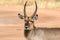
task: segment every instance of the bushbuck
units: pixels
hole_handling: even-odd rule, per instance
[[[24,36],[29,40],[60,40],[60,29],[59,28],[55,29],[57,28],[36,28],[34,24],[34,20],[37,20],[38,18],[38,14],[36,14],[37,10],[37,4],[35,0],[35,2],[36,8],[32,16],[28,17],[30,16],[27,16],[26,12],[26,8],[27,0],[24,6],[24,16],[19,13],[18,14],[18,15],[20,19],[24,19]]]

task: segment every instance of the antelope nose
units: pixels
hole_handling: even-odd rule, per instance
[[[28,30],[28,26],[25,26],[25,30]]]
[[[28,27],[29,26],[25,26],[26,30]]]

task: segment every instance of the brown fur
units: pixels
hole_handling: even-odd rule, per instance
[[[33,29],[26,33],[29,33],[27,35],[27,39],[30,40],[60,40],[60,29],[58,28],[35,28],[37,29]]]

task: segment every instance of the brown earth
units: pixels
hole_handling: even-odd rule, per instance
[[[18,14],[19,13],[23,14],[23,7],[0,7],[0,40],[25,40],[23,32],[25,31],[23,31],[24,29],[24,24],[23,20],[19,19]],[[36,20],[35,24],[37,27],[48,28],[60,28],[60,9],[54,9],[42,8],[38,8],[38,9],[37,13],[39,17],[37,21]],[[31,16],[34,11],[33,12],[34,8],[28,8],[27,11],[27,15]]]

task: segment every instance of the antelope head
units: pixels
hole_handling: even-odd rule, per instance
[[[26,12],[26,8],[27,0],[24,5],[24,16],[19,13],[18,14],[18,15],[20,19],[24,19],[25,24],[24,25],[25,30],[29,30],[34,27],[34,20],[37,20],[38,16],[36,13],[37,11],[37,4],[35,0],[35,4],[36,8],[32,16],[28,17],[30,16],[27,16]]]

